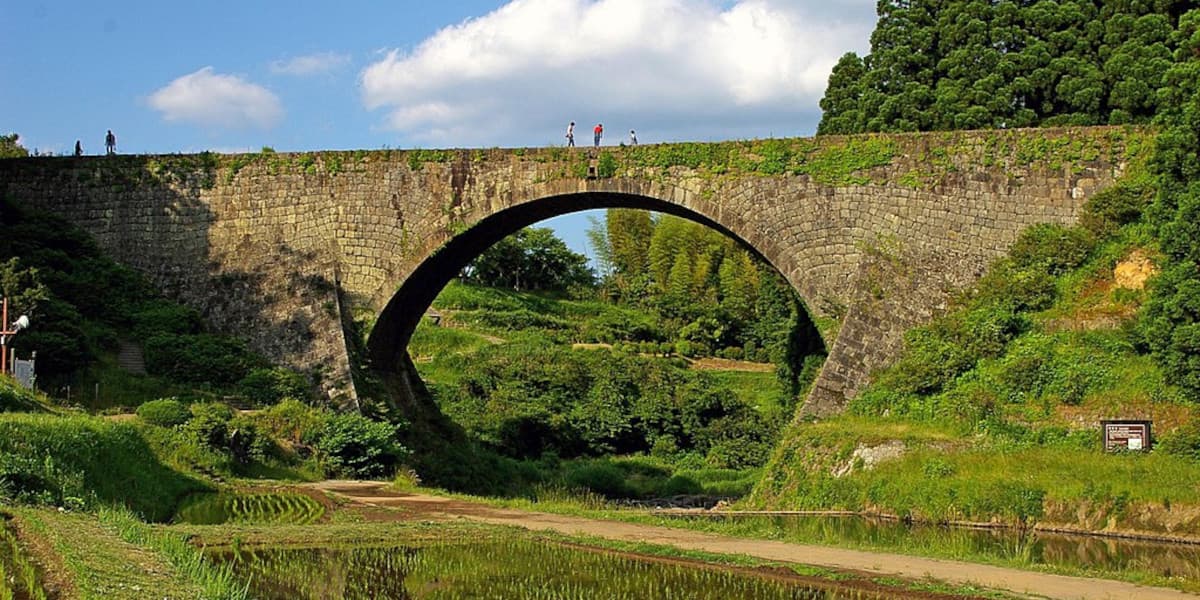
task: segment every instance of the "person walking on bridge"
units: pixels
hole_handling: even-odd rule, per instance
[[[575,147],[574,136],[574,130],[575,124],[572,120],[569,124],[566,132],[567,144],[568,147]]]
[[[603,125],[598,123],[594,129],[594,146],[599,148],[603,133]]]
[[[115,154],[116,138],[110,128],[106,133],[105,140],[106,152],[109,156]]]

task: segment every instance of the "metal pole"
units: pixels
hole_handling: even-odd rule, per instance
[[[11,332],[8,331],[8,319],[7,315],[8,303],[6,296],[3,300],[2,316],[0,316],[0,375],[7,374],[7,358],[8,354],[6,345],[7,337]]]

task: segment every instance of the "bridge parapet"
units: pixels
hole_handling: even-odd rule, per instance
[[[421,313],[449,278],[491,243],[520,228],[558,214],[602,207],[647,208],[697,219],[741,240],[781,271],[801,295],[831,341],[831,355],[807,404],[816,414],[836,411],[867,382],[870,371],[890,363],[899,349],[902,330],[928,319],[944,306],[949,290],[971,284],[1026,226],[1042,222],[1073,223],[1084,201],[1146,156],[1151,131],[1106,127],[834,137],[588,149],[429,150],[11,159],[0,161],[0,193],[28,206],[60,214],[91,232],[113,257],[144,272],[168,294],[198,308],[215,327],[248,335],[255,350],[299,368],[323,372],[326,391],[343,403],[354,397],[347,352],[359,343],[344,332],[351,317],[367,322],[378,316],[364,355],[376,368],[407,369],[406,342]]]

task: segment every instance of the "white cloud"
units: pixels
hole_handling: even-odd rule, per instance
[[[330,72],[349,64],[351,56],[332,52],[327,52],[295,57],[287,60],[274,61],[270,66],[272,73],[299,76],[306,76]]]
[[[808,0],[515,0],[491,13],[441,30],[409,52],[390,50],[360,73],[362,98],[366,108],[387,110],[383,125],[422,143],[453,145],[562,142],[560,128],[573,119],[583,135],[599,120],[614,134],[636,128],[642,141],[798,134],[803,127],[816,125],[817,105],[833,65],[845,51],[864,51],[874,22],[873,2],[857,0],[836,10]]]
[[[164,120],[187,122],[207,126],[216,126],[234,129],[255,128],[268,129],[279,123],[283,118],[284,110],[278,97],[268,90],[234,75],[215,74],[212,67],[204,67],[196,72],[180,77],[153,93],[149,98],[149,106],[161,112]]]

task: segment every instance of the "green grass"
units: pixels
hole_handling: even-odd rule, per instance
[[[72,391],[70,403],[83,406],[93,411],[117,407],[135,408],[146,401],[173,396],[186,397],[197,397],[211,394],[190,387],[173,384],[163,379],[147,375],[136,375],[128,372],[119,367],[115,355],[106,354],[100,356],[98,361],[89,367],[77,386]],[[66,396],[65,391],[58,394],[65,400]]]
[[[223,594],[215,587],[192,578],[199,572],[195,569],[179,568],[184,564],[200,565],[197,551],[175,534],[175,542],[149,539],[149,526],[142,524],[127,513],[113,514],[99,518],[95,515],[39,509],[22,508],[12,510],[31,533],[45,539],[62,560],[66,572],[79,598],[101,600],[122,599],[139,600],[149,597],[235,599],[245,597],[233,593]],[[169,544],[173,547],[174,561],[161,553],[157,547],[165,547]]]
[[[11,523],[11,516],[0,512],[0,576],[0,600],[14,600],[18,598],[33,600],[46,600],[48,596],[45,588],[42,584],[40,570],[30,555],[26,552]]]
[[[765,372],[731,371],[725,371],[714,370],[708,372],[718,383],[731,390],[737,397],[765,414],[773,414],[784,408],[788,402],[787,395],[779,379],[773,370]]]
[[[190,493],[208,488],[203,482],[173,470],[161,462],[135,425],[86,416],[64,416],[0,413],[0,476],[7,485],[4,491],[19,500],[70,506],[94,506],[113,503],[123,505],[153,521],[171,518],[178,500]]]
[[[99,515],[100,522],[108,530],[115,531],[122,540],[140,547],[149,549],[166,559],[183,580],[200,588],[200,597],[210,599],[245,600],[248,596],[248,587],[240,583],[228,567],[214,565],[199,549],[192,545],[186,537],[170,531],[148,525],[126,510],[112,509],[102,509]]]
[[[1179,484],[1186,481],[1200,481],[1200,463],[1162,453],[1106,454],[1099,449],[1098,438],[1062,431],[995,433],[991,435],[960,434],[926,424],[894,420],[873,420],[847,416],[795,427],[773,459],[769,476],[755,489],[750,505],[779,509],[835,509],[876,511],[931,521],[986,520],[997,519],[1010,523],[1048,520],[1087,529],[1106,526],[1110,520],[1124,528],[1162,534],[1146,511],[1173,506],[1200,506],[1200,486]],[[903,455],[868,468],[854,451],[897,440],[904,444]],[[1174,524],[1176,534],[1200,534],[1200,521]],[[834,471],[849,471],[836,477]]]
[[[54,412],[49,400],[44,394],[26,389],[20,385],[12,378],[6,375],[0,375],[0,413],[9,412]]]

